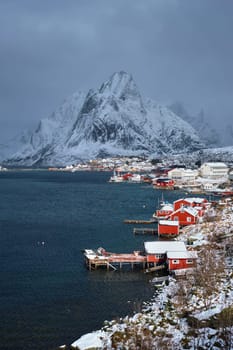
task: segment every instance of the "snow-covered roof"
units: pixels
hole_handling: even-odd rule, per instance
[[[199,211],[204,209],[202,208],[204,207],[199,206],[195,206],[195,209]]]
[[[166,205],[162,206],[160,210],[163,211],[161,210],[165,211],[168,211],[173,210],[173,205],[171,204],[164,204]]]
[[[178,226],[179,226],[179,221],[164,220],[160,220],[159,223],[161,225]]]
[[[195,197],[191,198],[185,198],[185,201],[192,203],[203,203],[205,200],[205,198]]]
[[[187,213],[193,216],[197,216],[198,214],[198,210],[193,207],[184,207],[186,206],[179,208],[175,211],[173,212],[169,215],[168,216],[170,217],[177,213],[180,213],[182,211]]]
[[[189,213],[190,215],[197,216],[198,214],[198,210],[192,207],[185,207],[183,208],[185,212]]]
[[[215,167],[216,168],[217,167],[222,168],[223,167],[227,168],[227,165],[225,163],[221,162],[207,162],[202,165],[207,165],[211,167]]]
[[[147,254],[164,254],[168,251],[186,251],[185,243],[181,241],[153,241],[151,242],[144,242],[144,247]]]
[[[196,259],[197,257],[197,253],[195,251],[189,252],[191,251],[167,251],[167,258],[170,259]]]
[[[186,198],[177,199],[175,202],[175,203],[181,201],[185,201],[189,203],[203,203],[205,200],[205,198],[197,197],[188,197]]]

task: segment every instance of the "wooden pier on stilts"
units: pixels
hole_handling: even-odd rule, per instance
[[[154,235],[158,234],[158,229],[156,228],[134,228],[133,231],[134,235]]]
[[[154,218],[150,220],[139,220],[129,219],[125,219],[124,222],[126,224],[144,224],[148,225],[149,224],[154,224],[158,222],[159,221],[155,218]]]
[[[143,255],[138,251],[134,251],[133,253],[125,254],[111,253],[107,252],[102,248],[98,248],[97,251],[86,249],[84,250],[84,254],[87,266],[89,270],[95,270],[99,267],[104,267],[108,270],[112,269],[113,270],[117,270],[116,265],[122,270],[123,265],[131,265],[132,271],[136,265],[141,265],[144,270],[147,264],[147,259],[145,255]]]

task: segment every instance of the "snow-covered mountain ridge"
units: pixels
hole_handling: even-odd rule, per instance
[[[189,152],[202,149],[204,145],[194,128],[186,121],[179,117],[167,107],[158,104],[148,99],[143,99],[131,75],[121,71],[116,73],[97,90],[91,90],[87,93],[75,93],[70,97],[49,117],[41,120],[36,130],[21,141],[12,142],[4,156],[5,164],[15,165],[34,166],[63,165],[98,157],[128,155],[162,155]]]

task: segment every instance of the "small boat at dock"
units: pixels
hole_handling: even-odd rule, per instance
[[[123,176],[118,172],[116,172],[114,171],[113,175],[110,177],[109,182],[114,183],[120,183],[125,181]]]

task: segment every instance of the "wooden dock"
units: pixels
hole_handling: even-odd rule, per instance
[[[158,234],[158,229],[156,228],[134,228],[133,231],[134,235],[154,235]]]
[[[158,220],[157,219],[149,220],[141,220],[128,219],[124,220],[124,223],[127,224],[154,224],[158,222]]]
[[[84,250],[84,255],[86,260],[86,264],[89,270],[95,270],[100,266],[104,267],[108,270],[113,269],[111,270],[116,270],[116,264],[121,270],[123,266],[124,265],[131,265],[132,270],[136,265],[141,265],[143,269],[145,269],[147,261],[147,259],[145,255],[141,255],[141,253],[137,251],[132,252],[134,253],[124,254],[110,253],[106,252],[103,248],[99,248],[97,251],[89,250],[88,249]]]

